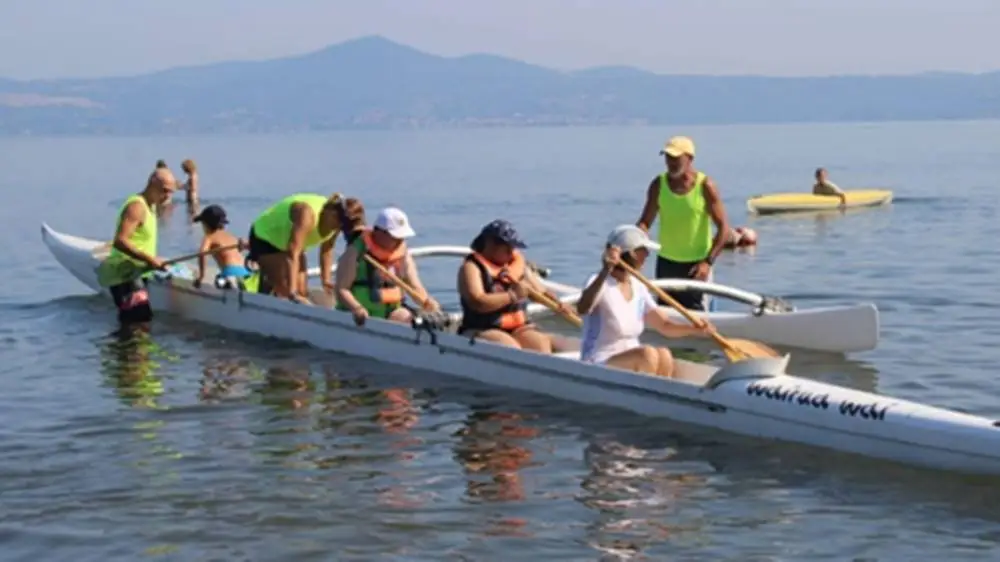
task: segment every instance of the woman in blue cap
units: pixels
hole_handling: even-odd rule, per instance
[[[464,260],[459,270],[457,283],[463,317],[458,333],[508,346],[552,354],[553,344],[551,335],[541,332],[528,318],[526,311],[529,295],[533,292],[548,294],[531,271],[520,251],[527,247],[511,224],[504,220],[495,220],[484,227],[471,244],[472,251]]]

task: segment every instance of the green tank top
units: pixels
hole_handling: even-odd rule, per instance
[[[707,257],[711,249],[713,240],[711,226],[712,222],[703,193],[705,174],[698,171],[694,187],[686,195],[677,195],[669,189],[666,172],[660,175],[659,211],[659,242],[661,246],[660,256],[675,262],[690,263],[701,261]]]
[[[316,225],[307,235],[304,249],[315,247],[333,237],[336,232],[332,231],[325,236],[321,236],[319,231],[320,213],[323,207],[328,202],[328,197],[322,195],[302,193],[289,196],[280,201],[260,214],[252,224],[254,235],[262,240],[283,251],[287,250],[292,231],[291,206],[297,203],[304,203],[312,209],[315,215]]]
[[[154,257],[157,253],[157,219],[155,214],[144,198],[140,194],[129,196],[120,209],[116,225],[116,234],[120,227],[124,211],[132,202],[139,201],[146,210],[146,216],[142,223],[133,233],[128,241],[139,250]],[[134,259],[117,249],[112,247],[107,259],[102,264],[103,268],[106,268],[103,279],[105,284],[112,285],[127,281],[133,277],[135,271],[133,267],[119,267],[127,262],[138,267],[146,267],[145,263]]]

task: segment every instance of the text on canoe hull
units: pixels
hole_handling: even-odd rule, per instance
[[[826,393],[815,393],[803,390],[797,387],[789,388],[781,386],[771,386],[754,382],[748,385],[746,391],[748,395],[786,403],[826,410],[831,408],[830,394]],[[848,400],[844,400],[835,405],[837,410],[841,415],[879,421],[883,421],[889,406],[875,402],[865,403],[859,403]]]

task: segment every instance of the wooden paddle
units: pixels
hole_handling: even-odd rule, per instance
[[[709,335],[718,343],[729,360],[734,362],[750,358],[776,358],[781,356],[777,351],[763,343],[750,340],[734,339],[726,339],[713,328],[709,330]],[[696,327],[704,327],[704,323],[664,291],[655,285],[641,273],[623,261],[618,264],[627,272],[633,276],[662,300],[667,303],[681,314]]]
[[[123,279],[119,283],[126,282],[156,269],[147,266],[144,267],[130,261],[121,262],[118,267],[125,269],[109,270],[105,265],[107,260],[103,260],[97,269],[98,275],[98,282],[103,288],[116,283],[107,281],[108,275],[114,274],[116,279]],[[162,263],[164,267],[192,260],[219,252],[241,248],[240,244],[235,244],[173,258]]]
[[[372,265],[379,273],[398,286],[423,309],[427,301],[423,299],[415,289],[396,275],[391,271],[376,260],[370,254],[365,254],[364,257],[368,263]]]
[[[530,288],[528,288],[528,295],[530,299],[548,308],[565,319],[576,327],[582,327],[583,323],[580,317],[571,311],[564,310],[560,305],[561,303],[553,299],[547,295]]]

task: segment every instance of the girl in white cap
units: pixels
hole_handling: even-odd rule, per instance
[[[631,225],[621,225],[610,233],[602,259],[602,269],[587,280],[586,286],[577,304],[577,312],[584,316],[581,360],[627,370],[638,371],[670,377],[673,371],[673,358],[669,349],[642,344],[639,339],[647,324],[666,338],[700,337],[707,335],[708,329],[673,322],[669,318],[666,310],[658,307],[656,301],[645,286],[631,278],[619,265],[620,260],[640,271],[651,251],[659,251],[659,245],[652,241],[642,229]]]

